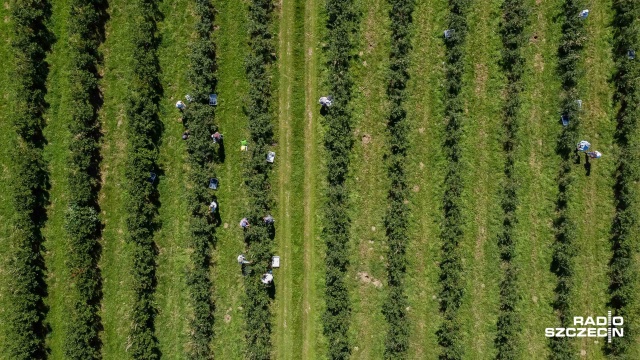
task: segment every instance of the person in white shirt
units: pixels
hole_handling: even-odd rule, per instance
[[[215,201],[215,200],[211,202],[209,206],[209,209],[211,213],[215,213],[217,209],[218,205]]]
[[[246,260],[246,259],[243,254],[240,254],[237,258],[237,260],[240,265],[249,264],[250,264],[250,262]]]
[[[273,275],[269,273],[266,273],[262,275],[261,279],[262,283],[266,284],[267,285],[271,284],[273,280]]]

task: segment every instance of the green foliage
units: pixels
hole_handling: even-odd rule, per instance
[[[72,55],[70,76],[72,120],[69,127],[71,138],[69,150],[71,155],[68,161],[69,205],[65,220],[65,227],[70,245],[69,255],[74,285],[73,308],[70,315],[70,324],[65,343],[65,356],[70,359],[101,359],[99,331],[101,327],[100,315],[101,281],[100,272],[97,265],[99,254],[100,223],[97,202],[99,182],[99,138],[100,134],[97,113],[99,105],[99,96],[97,66],[99,59],[98,47],[102,39],[102,35],[106,4],[103,0],[86,1],[75,0],[71,2],[69,31]]]
[[[504,131],[504,137],[503,148],[506,154],[504,172],[505,176],[501,203],[503,211],[503,229],[497,238],[504,270],[504,276],[500,285],[500,310],[497,322],[497,332],[494,342],[498,352],[495,358],[507,360],[519,358],[518,353],[518,335],[520,331],[519,317],[516,309],[519,299],[517,283],[517,269],[512,261],[515,254],[516,241],[514,231],[517,220],[515,212],[518,204],[517,193],[518,182],[515,176],[515,151],[518,144],[518,132],[520,124],[519,112],[525,59],[522,53],[522,47],[526,44],[527,36],[525,29],[528,24],[528,8],[525,2],[521,0],[506,0],[502,6],[503,13],[501,27],[501,31],[503,47],[502,52],[502,64],[507,80],[503,127]]]
[[[448,27],[454,31],[452,36],[445,40],[446,47],[445,82],[445,111],[446,127],[445,140],[443,145],[444,153],[448,161],[448,168],[445,175],[443,204],[444,216],[441,235],[443,259],[440,263],[440,281],[442,287],[440,293],[440,310],[443,315],[443,322],[437,332],[439,344],[442,348],[439,359],[461,359],[463,354],[458,313],[463,297],[462,266],[460,255],[459,244],[463,234],[462,229],[463,221],[461,213],[461,193],[463,186],[461,178],[461,150],[459,142],[461,138],[464,119],[464,114],[461,96],[462,75],[464,67],[464,45],[467,34],[466,14],[469,7],[469,0],[449,0],[449,12]]]
[[[190,102],[184,116],[184,122],[190,134],[186,144],[189,155],[189,190],[188,197],[191,219],[189,224],[192,250],[191,257],[192,266],[188,275],[188,283],[194,316],[191,322],[191,342],[189,357],[193,359],[212,359],[210,344],[213,337],[214,304],[212,300],[212,283],[210,278],[211,252],[215,242],[215,224],[207,206],[214,196],[208,188],[208,180],[215,176],[213,163],[219,159],[210,135],[218,130],[214,123],[214,108],[208,105],[208,95],[215,92],[215,49],[211,37],[213,31],[214,9],[210,0],[196,0],[195,12],[199,18],[195,26],[197,37],[192,45],[191,58],[191,65],[188,75],[191,85],[191,91],[194,101]]]
[[[561,326],[569,326],[571,322],[570,311],[570,301],[573,284],[573,278],[574,258],[577,252],[574,242],[577,236],[575,223],[568,213],[569,191],[574,181],[571,171],[573,159],[572,154],[576,146],[580,121],[578,107],[575,101],[579,99],[577,88],[578,81],[582,75],[582,66],[580,59],[585,38],[584,21],[580,19],[579,13],[583,8],[578,0],[566,0],[563,7],[564,22],[562,27],[563,33],[558,51],[559,62],[558,69],[563,88],[562,101],[562,114],[568,116],[570,120],[569,126],[564,127],[558,141],[556,151],[561,158],[561,168],[557,179],[559,192],[556,202],[555,241],[553,245],[552,270],[557,276],[558,282],[555,289],[556,297],[553,306],[559,317]],[[555,359],[572,359],[576,357],[571,344],[567,342],[566,338],[550,338],[551,357]]]
[[[328,341],[328,359],[347,359],[350,355],[349,338],[348,334],[351,310],[347,287],[344,280],[348,264],[348,247],[350,228],[350,218],[348,214],[348,202],[349,194],[346,184],[350,161],[350,154],[353,144],[351,111],[349,104],[352,94],[353,81],[350,75],[350,64],[354,49],[353,37],[359,17],[352,0],[326,0],[327,20],[327,45],[325,49],[327,61],[329,92],[333,97],[333,105],[329,107],[325,117],[325,125],[324,145],[327,152],[327,202],[324,207],[324,227],[322,233],[326,246],[326,271],[325,278],[326,288],[325,293],[326,309],[322,319],[323,323],[323,332]]]
[[[270,79],[270,69],[274,59],[274,51],[270,29],[274,6],[271,0],[252,0],[249,5],[249,17],[248,22],[250,51],[245,61],[245,70],[249,85],[249,93],[244,107],[249,120],[248,124],[250,135],[250,154],[245,166],[245,183],[247,187],[249,203],[246,217],[252,226],[245,230],[246,255],[253,263],[247,267],[245,282],[246,295],[245,300],[246,317],[247,359],[269,359],[271,355],[271,315],[269,307],[270,301],[269,289],[260,282],[261,275],[269,268],[272,254],[271,250],[274,231],[273,225],[264,224],[263,217],[269,213],[273,201],[270,195],[269,165],[266,161],[266,156],[273,137],[273,130],[271,109],[272,95],[272,85]]]
[[[410,60],[411,42],[410,32],[412,21],[412,15],[415,4],[414,0],[390,0],[391,7],[390,13],[392,36],[390,58],[389,84],[387,92],[390,103],[388,122],[390,154],[388,156],[388,165],[387,172],[392,184],[388,194],[389,206],[385,218],[385,223],[388,246],[388,279],[389,291],[382,309],[389,326],[386,338],[384,355],[386,359],[406,359],[409,342],[409,329],[406,311],[408,304],[403,281],[406,269],[406,246],[408,242],[407,226],[408,222],[408,205],[405,203],[408,197],[408,188],[406,176],[406,164],[408,126],[403,102],[406,98],[406,86],[409,79],[408,69]]]
[[[611,242],[613,254],[609,264],[610,285],[609,290],[611,298],[609,304],[617,316],[622,316],[626,319],[632,317],[633,309],[637,304],[638,279],[636,259],[638,250],[637,246],[638,242],[637,183],[640,179],[640,169],[638,163],[640,150],[635,143],[640,112],[640,91],[637,80],[640,76],[640,68],[637,58],[633,60],[627,57],[627,50],[638,50],[640,39],[638,20],[640,16],[640,5],[637,1],[623,0],[614,2],[615,15],[613,24],[614,28],[614,45],[613,54],[616,66],[615,81],[616,87],[615,100],[618,105],[616,140],[620,150],[615,176],[616,180],[614,191],[616,198],[616,212],[611,231]],[[613,359],[627,359],[634,348],[634,341],[637,337],[635,323],[630,321],[625,323],[625,336],[605,346],[606,353]]]
[[[14,92],[13,124],[18,137],[14,144],[11,182],[12,200],[15,211],[11,220],[12,226],[12,251],[9,271],[10,275],[11,308],[6,311],[8,315],[8,348],[11,358],[28,360],[46,357],[45,337],[47,332],[44,321],[47,310],[43,300],[46,292],[41,228],[46,220],[45,207],[47,200],[48,177],[42,151],[45,143],[43,132],[45,122],[43,115],[47,105],[44,98],[46,91],[45,85],[48,74],[48,65],[45,58],[53,39],[46,26],[50,15],[50,4],[46,1],[14,1],[11,5],[11,19],[13,27],[13,35],[11,45],[13,52],[15,73],[13,74]]]
[[[126,186],[128,206],[126,223],[129,235],[127,240],[133,244],[133,291],[135,295],[135,302],[131,316],[132,324],[130,331],[131,347],[129,351],[133,359],[158,359],[160,355],[154,328],[154,321],[156,313],[154,298],[156,283],[156,252],[153,234],[157,225],[154,220],[158,210],[156,183],[149,182],[150,172],[157,171],[158,143],[161,127],[158,115],[158,106],[162,91],[158,76],[160,72],[157,54],[158,39],[156,22],[160,15],[157,8],[157,2],[150,0],[136,0],[135,5],[135,29],[132,35],[134,43],[133,64],[133,74],[127,106],[127,133],[128,145],[125,172],[127,180]]]

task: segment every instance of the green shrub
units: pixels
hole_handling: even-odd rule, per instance
[[[512,260],[515,255],[516,242],[514,228],[517,223],[517,218],[515,213],[518,203],[517,193],[518,183],[515,173],[515,152],[518,145],[518,132],[520,124],[520,98],[523,87],[522,82],[525,59],[522,53],[522,47],[526,45],[528,38],[525,30],[529,22],[527,4],[521,0],[506,0],[502,6],[503,15],[501,25],[501,31],[503,47],[501,64],[507,80],[503,122],[504,136],[503,148],[506,156],[504,171],[505,176],[502,191],[501,205],[503,212],[502,232],[498,236],[498,245],[503,263],[504,274],[500,286],[500,303],[497,325],[497,332],[494,342],[497,349],[496,358],[507,360],[519,358],[519,341],[518,337],[520,330],[519,315],[516,310],[519,299],[517,280],[517,269]]]
[[[615,177],[614,193],[616,200],[616,211],[611,231],[611,244],[613,253],[609,265],[610,284],[609,288],[610,298],[609,305],[617,316],[622,316],[628,319],[635,314],[633,310],[637,305],[636,296],[638,289],[637,259],[638,227],[637,202],[637,183],[640,179],[640,169],[638,163],[640,150],[635,143],[638,125],[640,93],[636,79],[640,76],[640,67],[636,59],[632,60],[627,57],[627,50],[634,50],[640,52],[638,46],[640,42],[638,19],[640,15],[640,5],[637,1],[624,0],[613,2],[615,12],[613,24],[614,28],[613,52],[616,68],[616,72],[614,76],[616,88],[614,99],[618,107],[615,140],[620,150]],[[626,359],[634,349],[634,341],[637,337],[637,323],[633,321],[625,321],[625,336],[605,345],[605,352],[613,359]]]
[[[360,16],[355,10],[354,2],[350,0],[326,0],[327,20],[327,43],[325,50],[327,61],[329,93],[334,99],[325,116],[325,125],[324,146],[327,153],[327,179],[326,202],[323,209],[324,225],[321,235],[326,245],[326,256],[325,293],[326,309],[323,315],[323,332],[328,342],[328,359],[347,359],[350,354],[349,328],[351,307],[345,280],[348,264],[348,247],[350,227],[350,218],[348,212],[348,204],[349,192],[346,185],[346,181],[350,163],[350,155],[353,143],[351,111],[349,104],[351,99],[353,82],[349,71],[354,49],[353,39]]]
[[[45,208],[48,196],[48,181],[47,166],[43,157],[44,138],[43,133],[45,122],[43,114],[47,106],[45,99],[48,65],[44,59],[54,39],[46,27],[51,13],[50,4],[46,1],[19,1],[11,3],[11,19],[13,30],[11,44],[14,67],[12,79],[14,96],[12,114],[13,125],[19,139],[12,143],[11,183],[12,199],[14,210],[11,220],[12,230],[11,259],[9,264],[10,284],[10,307],[7,311],[7,347],[11,359],[26,360],[46,357],[45,339],[47,331],[44,321],[47,310],[43,300],[46,293],[41,229],[46,219]]]
[[[390,0],[391,8],[389,14],[391,21],[391,40],[389,78],[387,93],[390,103],[387,128],[389,132],[389,153],[387,163],[387,173],[392,185],[388,191],[389,206],[385,218],[385,224],[388,247],[388,265],[387,269],[389,290],[382,310],[388,323],[384,355],[386,359],[406,359],[409,342],[409,329],[406,309],[408,305],[403,282],[406,269],[406,246],[408,242],[407,226],[408,220],[408,206],[405,202],[408,198],[408,190],[405,167],[409,129],[406,118],[406,111],[403,103],[406,97],[406,88],[409,77],[408,69],[410,60],[411,43],[410,32],[413,10],[416,3],[412,0]]]
[[[101,287],[101,278],[97,263],[101,223],[98,216],[99,156],[99,124],[97,113],[99,106],[99,96],[97,66],[99,59],[98,46],[102,42],[106,3],[102,0],[87,1],[75,0],[71,4],[70,12],[69,37],[72,52],[70,78],[72,119],[69,127],[71,140],[69,148],[70,156],[68,161],[69,205],[65,220],[65,228],[70,242],[69,263],[72,273],[74,285],[73,307],[70,316],[70,325],[65,341],[65,357],[72,359],[101,359],[99,333],[101,326],[100,313]]]
[[[462,301],[463,292],[462,273],[459,245],[463,235],[462,229],[463,221],[461,213],[461,193],[463,186],[461,179],[461,150],[459,142],[463,131],[462,127],[465,121],[462,100],[460,95],[462,87],[462,75],[464,67],[464,46],[467,34],[466,14],[469,7],[469,0],[449,0],[448,28],[454,30],[453,36],[445,40],[446,47],[445,80],[445,109],[446,129],[443,147],[444,153],[448,162],[444,185],[443,209],[444,213],[441,236],[442,246],[442,260],[440,264],[440,310],[443,315],[443,322],[437,332],[438,340],[441,350],[440,359],[460,359],[463,355],[463,349],[460,337],[460,326],[458,318],[458,311]]]
[[[264,223],[263,217],[268,214],[273,205],[269,179],[270,165],[265,161],[273,136],[271,105],[272,100],[270,74],[274,51],[270,30],[274,3],[268,0],[252,0],[249,4],[249,17],[248,22],[250,51],[245,61],[245,71],[250,86],[245,105],[245,111],[248,117],[248,125],[250,136],[250,154],[245,166],[245,183],[247,187],[249,203],[246,216],[252,226],[245,231],[246,255],[253,263],[247,267],[245,282],[246,295],[243,306],[246,310],[246,319],[247,359],[269,359],[271,355],[271,329],[270,296],[267,288],[260,281],[260,277],[269,268],[272,254],[273,227]]]
[[[212,282],[210,276],[211,252],[216,240],[214,219],[212,218],[206,205],[211,201],[213,195],[208,188],[209,179],[215,177],[214,163],[219,159],[210,135],[218,130],[214,123],[215,113],[213,107],[208,105],[208,95],[215,92],[216,81],[215,72],[215,49],[211,36],[213,32],[214,10],[211,0],[197,0],[195,9],[198,20],[195,25],[197,37],[192,45],[191,54],[191,65],[188,74],[191,86],[191,94],[194,99],[189,105],[184,115],[184,122],[190,133],[187,143],[187,150],[189,154],[189,183],[188,202],[191,206],[189,227],[190,229],[191,265],[188,275],[188,284],[194,315],[190,323],[191,329],[191,344],[189,356],[192,359],[210,359],[212,355],[210,346],[213,336],[214,304],[212,300]]]
[[[156,313],[154,294],[156,286],[156,253],[153,235],[157,225],[155,220],[158,210],[158,195],[155,182],[149,181],[150,173],[157,171],[158,144],[161,127],[157,113],[162,91],[158,76],[160,72],[157,54],[158,39],[156,22],[160,15],[157,8],[157,2],[150,0],[136,0],[134,10],[137,21],[132,34],[134,45],[132,78],[127,105],[127,160],[125,165],[127,201],[127,217],[128,241],[133,244],[133,290],[135,298],[131,319],[129,355],[135,359],[158,359],[160,354],[155,333],[154,321]]]

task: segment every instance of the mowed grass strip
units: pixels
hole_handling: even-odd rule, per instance
[[[410,198],[410,240],[407,250],[407,277],[406,284],[409,307],[408,311],[410,334],[408,355],[410,359],[436,359],[439,353],[436,334],[440,321],[438,294],[440,247],[439,241],[444,174],[446,163],[442,150],[444,125],[443,120],[444,51],[443,32],[446,27],[447,0],[425,0],[417,1],[414,13],[413,47],[408,88],[407,113],[410,129],[409,137],[410,149],[407,158],[407,166],[409,185],[413,192]]]
[[[0,69],[0,144],[10,144],[15,140],[16,136],[11,119],[11,103],[13,99],[11,84],[12,75],[15,71],[13,58],[10,46],[11,36],[10,7],[6,4],[0,7],[0,18],[4,19],[0,23],[0,60],[4,64]],[[10,146],[0,146],[0,243],[7,244],[11,241],[12,232],[11,219],[15,211],[11,198],[11,162],[16,150]],[[8,310],[11,302],[9,284],[10,286],[11,274],[8,270],[12,249],[7,246],[0,246],[0,321],[5,325],[10,314]],[[8,340],[9,326],[0,326],[0,358],[5,359],[10,358]]]
[[[585,20],[586,40],[583,55],[585,76],[579,83],[579,91],[583,101],[579,135],[580,139],[589,141],[592,147],[590,151],[597,150],[604,154],[602,158],[590,161],[590,171],[585,168],[586,162],[584,154],[580,164],[575,164],[576,178],[572,192],[572,202],[569,206],[569,214],[574,218],[577,227],[575,243],[577,251],[574,268],[573,316],[607,316],[607,310],[609,278],[607,272],[611,251],[609,239],[615,209],[613,188],[615,180],[613,176],[616,165],[613,141],[616,126],[614,119],[612,77],[614,69],[611,43],[612,39],[611,26],[613,14],[611,1],[587,1],[585,5],[590,11],[589,17]],[[581,338],[573,341],[577,346],[578,353],[591,359],[605,359],[602,349],[605,339]]]
[[[215,332],[213,344],[214,356],[220,359],[242,359],[246,351],[245,334],[245,317],[241,301],[244,294],[243,278],[236,257],[244,251],[242,232],[237,223],[246,215],[247,206],[246,187],[244,183],[243,155],[240,151],[240,140],[247,139],[246,118],[243,111],[248,86],[244,71],[244,60],[248,52],[246,14],[247,6],[246,2],[217,2],[215,5],[217,10],[216,23],[219,27],[214,33],[217,50],[219,104],[216,109],[216,120],[225,142],[225,161],[215,169],[221,184],[218,191],[219,209],[223,225],[217,229],[217,243],[214,253],[212,275],[214,286],[214,301],[216,306],[214,318]]]
[[[355,141],[352,152],[351,176],[347,186],[353,190],[351,194],[351,210],[352,226],[348,248],[350,253],[350,268],[347,279],[353,311],[350,329],[353,338],[352,359],[383,358],[387,323],[382,312],[382,306],[386,297],[386,248],[385,228],[383,220],[387,206],[387,195],[390,184],[388,180],[384,158],[388,141],[386,125],[389,106],[386,94],[388,76],[390,43],[389,16],[390,4],[385,0],[375,0],[367,2],[356,2],[363,11],[356,50],[357,56],[352,68],[354,78],[353,121]]]
[[[498,62],[501,57],[502,44],[498,30],[501,10],[499,1],[479,0],[468,10],[467,21],[469,28],[466,40],[464,60],[463,88],[459,98],[464,104],[463,134],[460,139],[461,170],[458,175],[462,178],[461,213],[463,235],[460,244],[463,272],[460,286],[465,287],[463,301],[458,317],[466,359],[495,357],[493,342],[495,338],[498,308],[499,284],[501,279],[500,254],[496,240],[502,228],[502,210],[500,206],[504,163],[505,159],[502,146],[503,136],[503,91],[505,84],[504,74]]]
[[[101,165],[102,187],[99,197],[99,203],[104,226],[102,242],[103,249],[100,264],[104,281],[103,286],[102,316],[104,329],[102,335],[104,359],[117,360],[127,358],[130,344],[127,331],[131,323],[131,313],[133,304],[132,279],[132,245],[126,242],[127,232],[125,221],[126,204],[124,198],[126,136],[125,131],[127,121],[125,116],[127,95],[132,68],[131,64],[133,53],[131,36],[133,24],[131,17],[132,6],[130,2],[117,0],[110,2],[108,11],[110,18],[106,28],[106,40],[101,49],[104,55],[102,88],[104,103],[100,113],[101,127],[103,132],[102,147],[103,160]]]
[[[518,197],[520,201],[515,213],[518,221],[514,234],[518,240],[515,257],[513,263],[520,271],[521,276],[518,283],[522,293],[519,307],[521,311],[521,336],[524,340],[522,354],[526,358],[545,358],[548,354],[548,340],[544,336],[544,328],[555,326],[556,318],[552,308],[552,302],[554,298],[555,277],[550,271],[552,245],[554,240],[553,219],[555,211],[555,200],[557,196],[557,185],[556,180],[559,160],[555,155],[556,140],[560,131],[559,96],[560,82],[557,74],[557,51],[561,31],[559,22],[554,22],[553,18],[559,14],[562,1],[531,3],[529,44],[522,49],[527,60],[525,74],[523,80],[525,87],[522,96],[522,125],[520,135],[520,145],[515,155],[516,160],[515,171],[519,184]]]
[[[305,195],[304,190],[305,152],[305,70],[304,41],[305,29],[304,24],[305,2],[301,0],[282,1],[277,17],[279,21],[279,31],[277,52],[278,62],[278,131],[276,151],[277,157],[278,190],[276,215],[277,227],[276,237],[277,253],[281,258],[281,268],[274,271],[276,286],[276,300],[274,304],[276,317],[274,333],[274,357],[280,359],[290,359],[309,358],[311,354],[304,353],[303,345],[303,307],[302,302],[303,290],[304,256]]]
[[[324,2],[315,0],[306,0],[304,11],[304,43],[305,71],[304,76],[305,98],[305,111],[301,120],[304,124],[304,198],[303,261],[302,312],[303,332],[302,355],[307,359],[323,358],[322,354],[327,354],[325,339],[322,335],[322,323],[321,316],[324,304],[322,283],[324,279],[324,273],[322,264],[323,244],[319,237],[321,222],[319,218],[321,214],[318,210],[317,205],[321,200],[325,184],[318,175],[320,170],[326,168],[326,161],[322,147],[322,136],[320,122],[320,107],[317,103],[321,93],[320,84],[322,84],[321,75],[322,54],[320,40],[323,27],[323,8]]]
[[[155,296],[158,308],[158,315],[156,319],[156,334],[163,357],[176,359],[186,358],[189,347],[189,321],[193,315],[189,300],[186,284],[186,276],[189,262],[188,233],[189,204],[187,202],[187,151],[181,136],[184,130],[179,113],[174,104],[179,100],[186,102],[185,96],[188,92],[189,86],[187,79],[189,64],[190,45],[193,40],[193,25],[196,21],[193,11],[193,3],[185,0],[179,0],[170,2],[160,2],[159,7],[165,19],[158,25],[161,38],[158,54],[161,69],[160,78],[164,92],[159,109],[159,114],[164,130],[159,146],[159,163],[160,173],[158,187],[160,205],[158,219],[162,225],[154,237],[158,250],[156,275],[158,280]]]
[[[68,261],[70,246],[64,226],[66,213],[69,203],[68,169],[69,145],[70,139],[69,126],[72,120],[70,102],[71,98],[69,77],[70,67],[69,59],[70,53],[68,37],[68,26],[70,6],[70,1],[61,1],[52,4],[51,28],[57,39],[47,59],[50,64],[50,72],[47,88],[47,100],[49,107],[45,116],[48,122],[44,132],[48,142],[44,153],[49,166],[51,188],[47,213],[48,219],[43,231],[46,248],[45,260],[47,268],[47,280],[48,294],[46,302],[49,307],[47,321],[51,329],[47,342],[51,358],[56,359],[65,359],[64,346],[67,331],[73,331],[69,326],[69,312],[73,309],[72,284],[73,279]]]

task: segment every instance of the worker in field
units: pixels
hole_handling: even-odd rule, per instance
[[[186,109],[186,105],[181,101],[179,101],[181,100],[177,101],[176,106],[180,111],[184,111]]]
[[[242,265],[249,264],[250,264],[250,262],[246,260],[246,259],[243,254],[240,254],[237,258],[238,264]]]
[[[247,140],[241,140],[241,148],[240,148],[243,152],[248,150]]]
[[[189,138],[190,134],[189,130],[186,130],[182,135],[182,139],[185,140],[187,140]]]
[[[273,276],[271,273],[267,272],[268,273],[263,274],[261,278],[261,282],[266,285],[270,285],[273,281]]]
[[[591,151],[593,152],[588,152],[586,153],[588,157],[593,159],[597,159],[601,158],[602,154],[600,152],[596,151]]]
[[[324,107],[330,107],[332,104],[332,97],[330,96],[324,96],[319,99],[319,104]]]
[[[247,229],[250,225],[248,220],[247,218],[243,218],[240,222],[239,226],[240,225],[243,229]]]
[[[214,143],[221,143],[223,139],[223,135],[218,132],[215,132],[215,133],[211,135],[212,139]]]
[[[590,143],[584,140],[581,140],[577,145],[577,146],[576,150],[582,152],[588,151],[591,145]]]
[[[210,213],[214,214],[217,211],[218,205],[215,199],[210,203],[209,207]]]
[[[265,224],[270,225],[274,224],[275,220],[274,219],[271,215],[268,215],[263,218]]]

